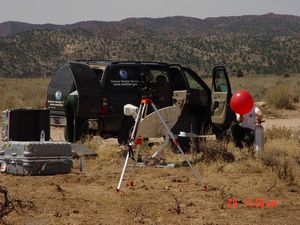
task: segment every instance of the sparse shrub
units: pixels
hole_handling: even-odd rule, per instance
[[[264,137],[266,143],[268,140],[283,139],[288,140],[292,140],[297,141],[300,145],[300,129],[293,128],[289,127],[278,127],[273,125],[273,126],[265,130]]]
[[[283,139],[289,139],[293,137],[293,133],[296,132],[291,128],[285,127],[281,127],[273,126],[272,127],[265,130],[264,136],[265,140]]]
[[[292,102],[293,104],[292,94],[291,96],[289,88],[287,85],[280,83],[274,87],[270,88],[266,95],[266,99],[269,104],[274,107],[278,109],[294,109]]]
[[[294,157],[296,163],[300,168],[300,155]]]
[[[213,141],[202,141],[204,142],[200,143],[199,148],[201,151],[202,152],[201,161],[208,162],[216,161],[220,160],[228,162],[231,162],[235,160],[235,158],[233,154],[227,150],[227,141],[223,140],[225,141],[217,141],[219,142]]]
[[[299,96],[294,96],[293,99],[294,104],[295,103],[299,103]]]
[[[278,154],[266,153],[262,155],[261,159],[264,165],[265,165],[272,168],[272,169],[280,179],[281,179],[288,182],[294,181],[295,178],[293,172],[293,163],[291,163],[291,158],[289,157],[285,154]]]
[[[14,211],[18,213],[20,211],[26,209],[33,209],[35,208],[35,204],[31,201],[23,201],[19,199],[14,199],[10,198],[8,194],[8,190],[5,187],[1,186],[0,187],[0,223],[4,222],[3,219],[3,217],[7,216],[9,214]]]
[[[293,132],[292,138],[299,143],[297,144],[300,144],[300,129],[295,129]]]
[[[239,69],[237,73],[237,77],[243,77],[244,75],[243,71],[240,69]]]

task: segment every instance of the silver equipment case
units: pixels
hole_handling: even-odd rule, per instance
[[[1,171],[11,174],[20,175],[49,175],[70,173],[72,165],[72,152],[70,143],[60,142],[52,142],[48,141],[40,142],[22,142],[12,141],[3,143],[3,147],[0,150],[0,155]]]

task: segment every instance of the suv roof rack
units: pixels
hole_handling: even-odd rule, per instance
[[[157,65],[174,66],[181,66],[178,64],[171,64],[162,62],[152,61],[135,61],[131,60],[125,61],[119,60],[121,61],[113,60],[103,60],[93,59],[89,60],[81,59],[79,60],[73,60],[76,62],[80,62],[88,64],[104,64],[108,65],[115,64],[142,64]]]
[[[160,62],[148,61],[113,61],[112,64],[151,64],[166,65],[170,65],[167,63]]]
[[[114,61],[108,60],[74,60],[75,62],[79,62],[89,64],[107,64],[105,65],[110,64]]]

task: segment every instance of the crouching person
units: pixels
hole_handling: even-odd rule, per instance
[[[263,115],[259,108],[255,106],[253,106],[253,107],[249,113],[243,115],[237,114],[236,115],[236,121],[233,122],[231,126],[231,132],[234,140],[235,146],[241,149],[244,147],[244,143],[247,147],[252,147],[255,139],[255,127],[257,123],[261,125]]]

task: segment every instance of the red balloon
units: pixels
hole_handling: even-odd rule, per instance
[[[249,92],[248,92],[244,90],[240,90],[236,92],[235,92],[232,97],[230,101],[230,106],[231,108],[234,112],[242,115],[250,112],[254,105],[254,102],[252,97]]]

